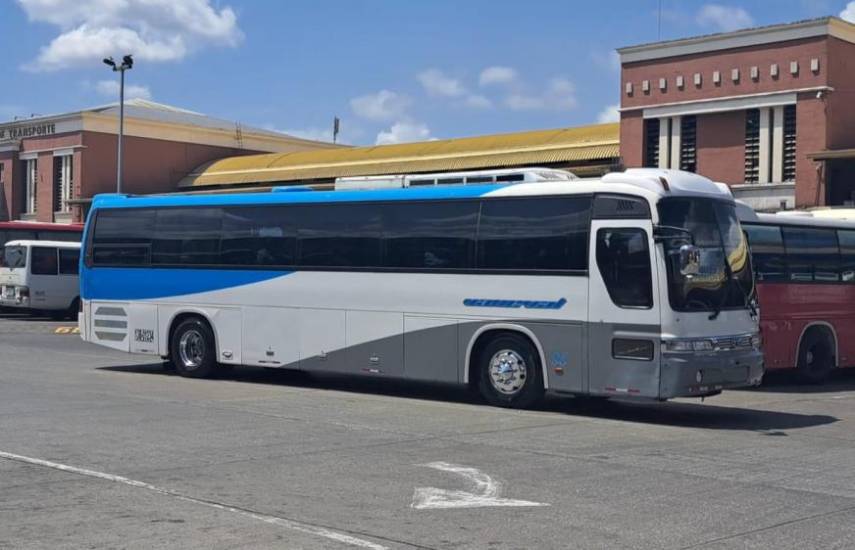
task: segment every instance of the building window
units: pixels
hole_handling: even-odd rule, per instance
[[[759,165],[760,157],[759,152],[760,130],[760,114],[759,109],[751,109],[746,111],[745,142],[745,154],[744,177],[745,183],[751,184],[758,183],[759,179]]]
[[[660,122],[658,118],[645,120],[645,137],[644,142],[645,146],[644,167],[659,167],[659,144]]]
[[[696,136],[697,123],[696,116],[683,116],[680,120],[680,170],[692,172],[696,172],[697,167]]]
[[[788,182],[795,181],[796,155],[796,105],[786,105],[784,109],[783,134],[783,181]]]
[[[70,212],[70,206],[69,202],[73,197],[73,155],[54,156],[54,184],[55,188],[54,197],[54,211],[65,213]]]
[[[37,159],[30,159],[23,161],[25,174],[24,214],[35,214],[37,206],[37,184],[38,178],[37,163]]]

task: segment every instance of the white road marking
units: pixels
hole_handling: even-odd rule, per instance
[[[373,550],[388,550],[387,547],[369,541],[321,527],[279,517],[262,514],[248,510],[215,502],[183,495],[174,491],[125,477],[67,465],[40,459],[0,451],[0,458],[54,469],[75,474],[101,479],[147,490],[183,501],[237,514],[246,517],[292,530],[324,538],[348,545]]]
[[[471,483],[473,492],[440,489],[431,487],[419,487],[415,488],[411,507],[415,509],[450,509],[488,507],[528,507],[549,506],[549,504],[522,500],[500,498],[502,487],[501,483],[476,468],[452,464],[444,462],[432,462],[421,466],[459,475],[467,479]]]

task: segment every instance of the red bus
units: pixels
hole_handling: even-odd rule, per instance
[[[834,368],[855,366],[855,222],[814,217],[808,212],[769,214],[756,213],[748,208],[739,208],[740,221],[748,236],[755,276],[766,370],[796,368],[803,380],[814,383],[824,382]]]
[[[17,221],[11,221],[9,222],[0,222],[0,247],[6,243],[13,240],[44,240],[61,241],[80,242],[82,237],[83,224],[70,224],[48,223]]]

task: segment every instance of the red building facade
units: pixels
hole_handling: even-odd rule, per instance
[[[83,222],[89,201],[96,194],[116,191],[118,110],[117,104],[68,114],[19,120],[0,124],[0,220],[28,220],[44,222]],[[212,118],[196,113],[142,100],[126,101],[124,147],[123,192],[143,194],[173,192],[179,180],[201,164],[224,157],[253,153],[298,151],[334,147],[330,144],[316,142]]]
[[[851,204],[855,201],[855,75],[855,25],[834,17],[618,49],[621,57],[621,156],[626,167],[653,166],[691,170],[730,185],[736,195],[760,209],[770,209]]]

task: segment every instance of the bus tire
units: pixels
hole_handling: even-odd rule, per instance
[[[508,332],[498,335],[490,340],[482,349],[477,359],[479,368],[479,390],[483,398],[491,405],[509,408],[528,408],[537,403],[545,393],[541,366],[537,350],[528,339],[518,334]]]
[[[833,338],[826,330],[818,329],[809,329],[803,338],[799,347],[799,354],[797,367],[800,378],[804,381],[811,384],[820,384],[826,381],[835,365],[834,345]]]
[[[216,350],[214,334],[207,322],[197,317],[189,317],[180,322],[173,331],[170,343],[170,359],[177,373],[182,376],[194,378],[209,378],[217,372]]]

